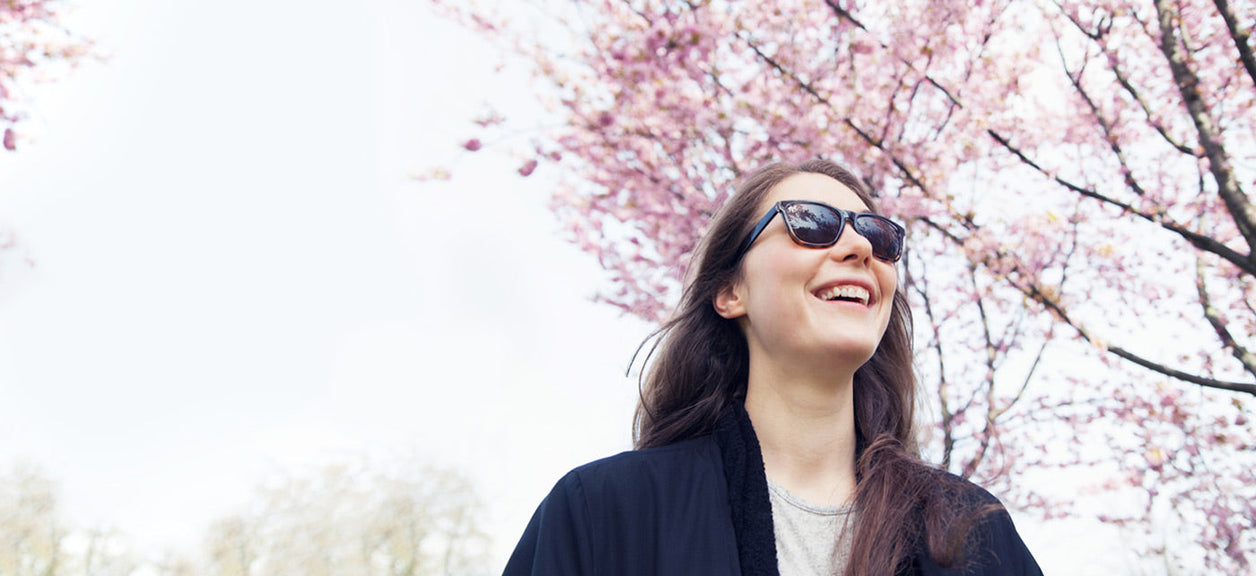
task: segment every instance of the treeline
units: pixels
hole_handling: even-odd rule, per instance
[[[244,508],[211,523],[197,550],[158,553],[134,549],[126,535],[115,529],[77,527],[68,521],[59,504],[56,483],[33,464],[21,463],[0,469],[0,576],[152,576],[387,575],[391,576],[476,575],[488,573],[488,537],[475,526],[481,506],[468,480],[455,472],[421,465],[330,465],[312,472],[287,475],[263,484]]]

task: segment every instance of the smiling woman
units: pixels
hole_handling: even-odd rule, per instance
[[[581,466],[563,478],[538,508],[504,572],[510,576],[528,574],[1041,574],[999,501],[981,488],[920,461],[912,416],[917,385],[912,366],[910,315],[894,266],[903,248],[904,228],[877,214],[873,199],[853,174],[830,162],[812,159],[800,164],[773,164],[751,175],[717,215],[696,250],[691,274],[675,316],[663,326],[646,373],[635,428],[637,450]]]

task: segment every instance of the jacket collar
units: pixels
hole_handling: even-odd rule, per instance
[[[748,415],[740,401],[735,403],[719,420],[714,435],[716,443],[720,449],[726,481],[742,576],[779,576],[772,513],[761,450]]]

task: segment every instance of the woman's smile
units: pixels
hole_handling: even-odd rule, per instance
[[[827,302],[840,302],[857,303],[865,307],[875,303],[872,299],[872,283],[868,281],[848,281],[844,280],[826,283],[813,292],[816,297]]]

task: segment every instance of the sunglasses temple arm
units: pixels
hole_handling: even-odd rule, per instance
[[[779,203],[773,206],[760,220],[756,225],[743,243],[739,248],[735,260],[740,260],[749,249],[753,243],[774,217],[779,210]]]

